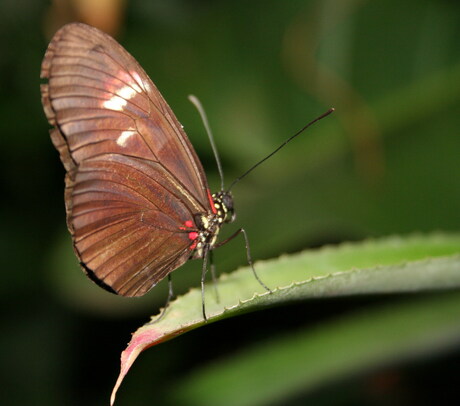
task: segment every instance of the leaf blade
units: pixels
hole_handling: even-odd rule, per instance
[[[393,237],[356,243],[346,243],[338,246],[322,248],[258,263],[257,268],[259,275],[266,284],[273,289],[272,293],[267,292],[257,283],[248,269],[244,268],[221,277],[219,283],[220,303],[216,303],[209,288],[206,293],[208,323],[239,314],[289,302],[314,298],[362,294],[409,292],[460,287],[460,235],[439,233],[426,236]],[[201,314],[201,292],[197,289],[193,289],[185,295],[176,299],[167,310],[166,316],[157,323],[148,323],[135,332],[126,350],[122,353],[121,370],[112,393],[111,402],[114,402],[116,393],[124,377],[139,354],[145,349],[205,324]]]

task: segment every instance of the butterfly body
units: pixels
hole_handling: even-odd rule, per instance
[[[199,232],[195,239],[196,245],[193,245],[194,253],[193,258],[203,258],[205,254],[205,248],[212,249],[215,247],[217,239],[221,226],[225,223],[229,223],[235,220],[235,216],[233,206],[233,199],[230,193],[223,191],[215,193],[209,198],[212,203],[212,213],[206,214],[199,214],[195,215],[195,223],[200,231]],[[189,237],[195,237],[195,235],[189,235]]]

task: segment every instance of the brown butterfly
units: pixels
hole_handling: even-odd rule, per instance
[[[51,138],[67,171],[65,197],[68,227],[72,236],[75,251],[82,267],[90,278],[105,289],[122,296],[141,296],[190,258],[203,258],[201,283],[203,295],[207,261],[211,251],[242,233],[246,241],[248,261],[258,282],[268,290],[258,277],[252,265],[246,233],[241,228],[223,242],[216,242],[221,225],[235,220],[233,201],[230,190],[235,184],[313,123],[331,113],[333,109],[314,120],[234,181],[225,192],[223,185],[220,192],[211,195],[203,168],[191,144],[176,117],[151,80],[132,56],[110,36],[93,27],[79,23],[72,23],[61,28],[51,40],[42,63],[41,76],[49,82],[41,85],[42,103],[49,122],[54,127],[51,131]],[[206,320],[203,296],[203,315]]]
[[[202,258],[214,247],[221,224],[233,220],[233,202],[230,194],[223,192],[211,195],[203,168],[181,125],[153,83],[135,59],[111,37],[97,29],[84,24],[72,23],[63,27],[56,33],[48,47],[42,64],[41,77],[48,79],[48,84],[41,85],[42,101],[48,121],[56,128],[51,130],[51,138],[67,171],[65,197],[68,227],[73,239],[75,251],[88,276],[107,290],[126,296],[142,296],[159,281],[190,258]]]

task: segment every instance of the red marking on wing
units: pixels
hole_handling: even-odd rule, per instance
[[[200,235],[196,232],[191,232],[188,234],[188,238],[191,240],[194,240],[199,237],[197,236]]]
[[[210,189],[207,189],[207,193],[208,199],[209,200],[211,209],[214,214],[217,214],[217,211],[214,205],[214,202],[211,194],[209,190]]]

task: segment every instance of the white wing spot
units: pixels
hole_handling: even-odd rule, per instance
[[[115,95],[108,100],[107,100],[102,103],[103,107],[108,109],[113,110],[121,111],[126,105],[129,100],[136,95],[136,91],[133,87],[129,86],[123,86],[118,92],[117,90],[117,95]]]
[[[137,84],[141,84],[144,85],[144,83],[140,76],[139,75],[136,71],[130,71],[131,76],[132,76],[137,83]]]
[[[136,134],[136,131],[129,130],[127,131],[123,131],[119,137],[117,138],[116,142],[119,146],[124,147],[125,147],[130,137]]]
[[[144,81],[136,71],[130,71],[131,76],[133,77],[138,84],[142,85],[145,91],[149,92],[151,91],[151,87],[148,81]],[[135,84],[133,84],[133,88],[137,86],[139,90],[137,91],[141,92],[141,89]]]
[[[128,104],[126,100],[118,96],[114,96],[107,100],[102,103],[103,107],[108,109],[113,110],[121,111],[126,104]]]
[[[123,98],[127,100],[129,100],[137,94],[136,90],[129,86],[124,86],[121,90],[117,92],[118,95]]]
[[[147,92],[150,92],[151,90],[151,88],[148,82],[145,82],[143,83]]]

